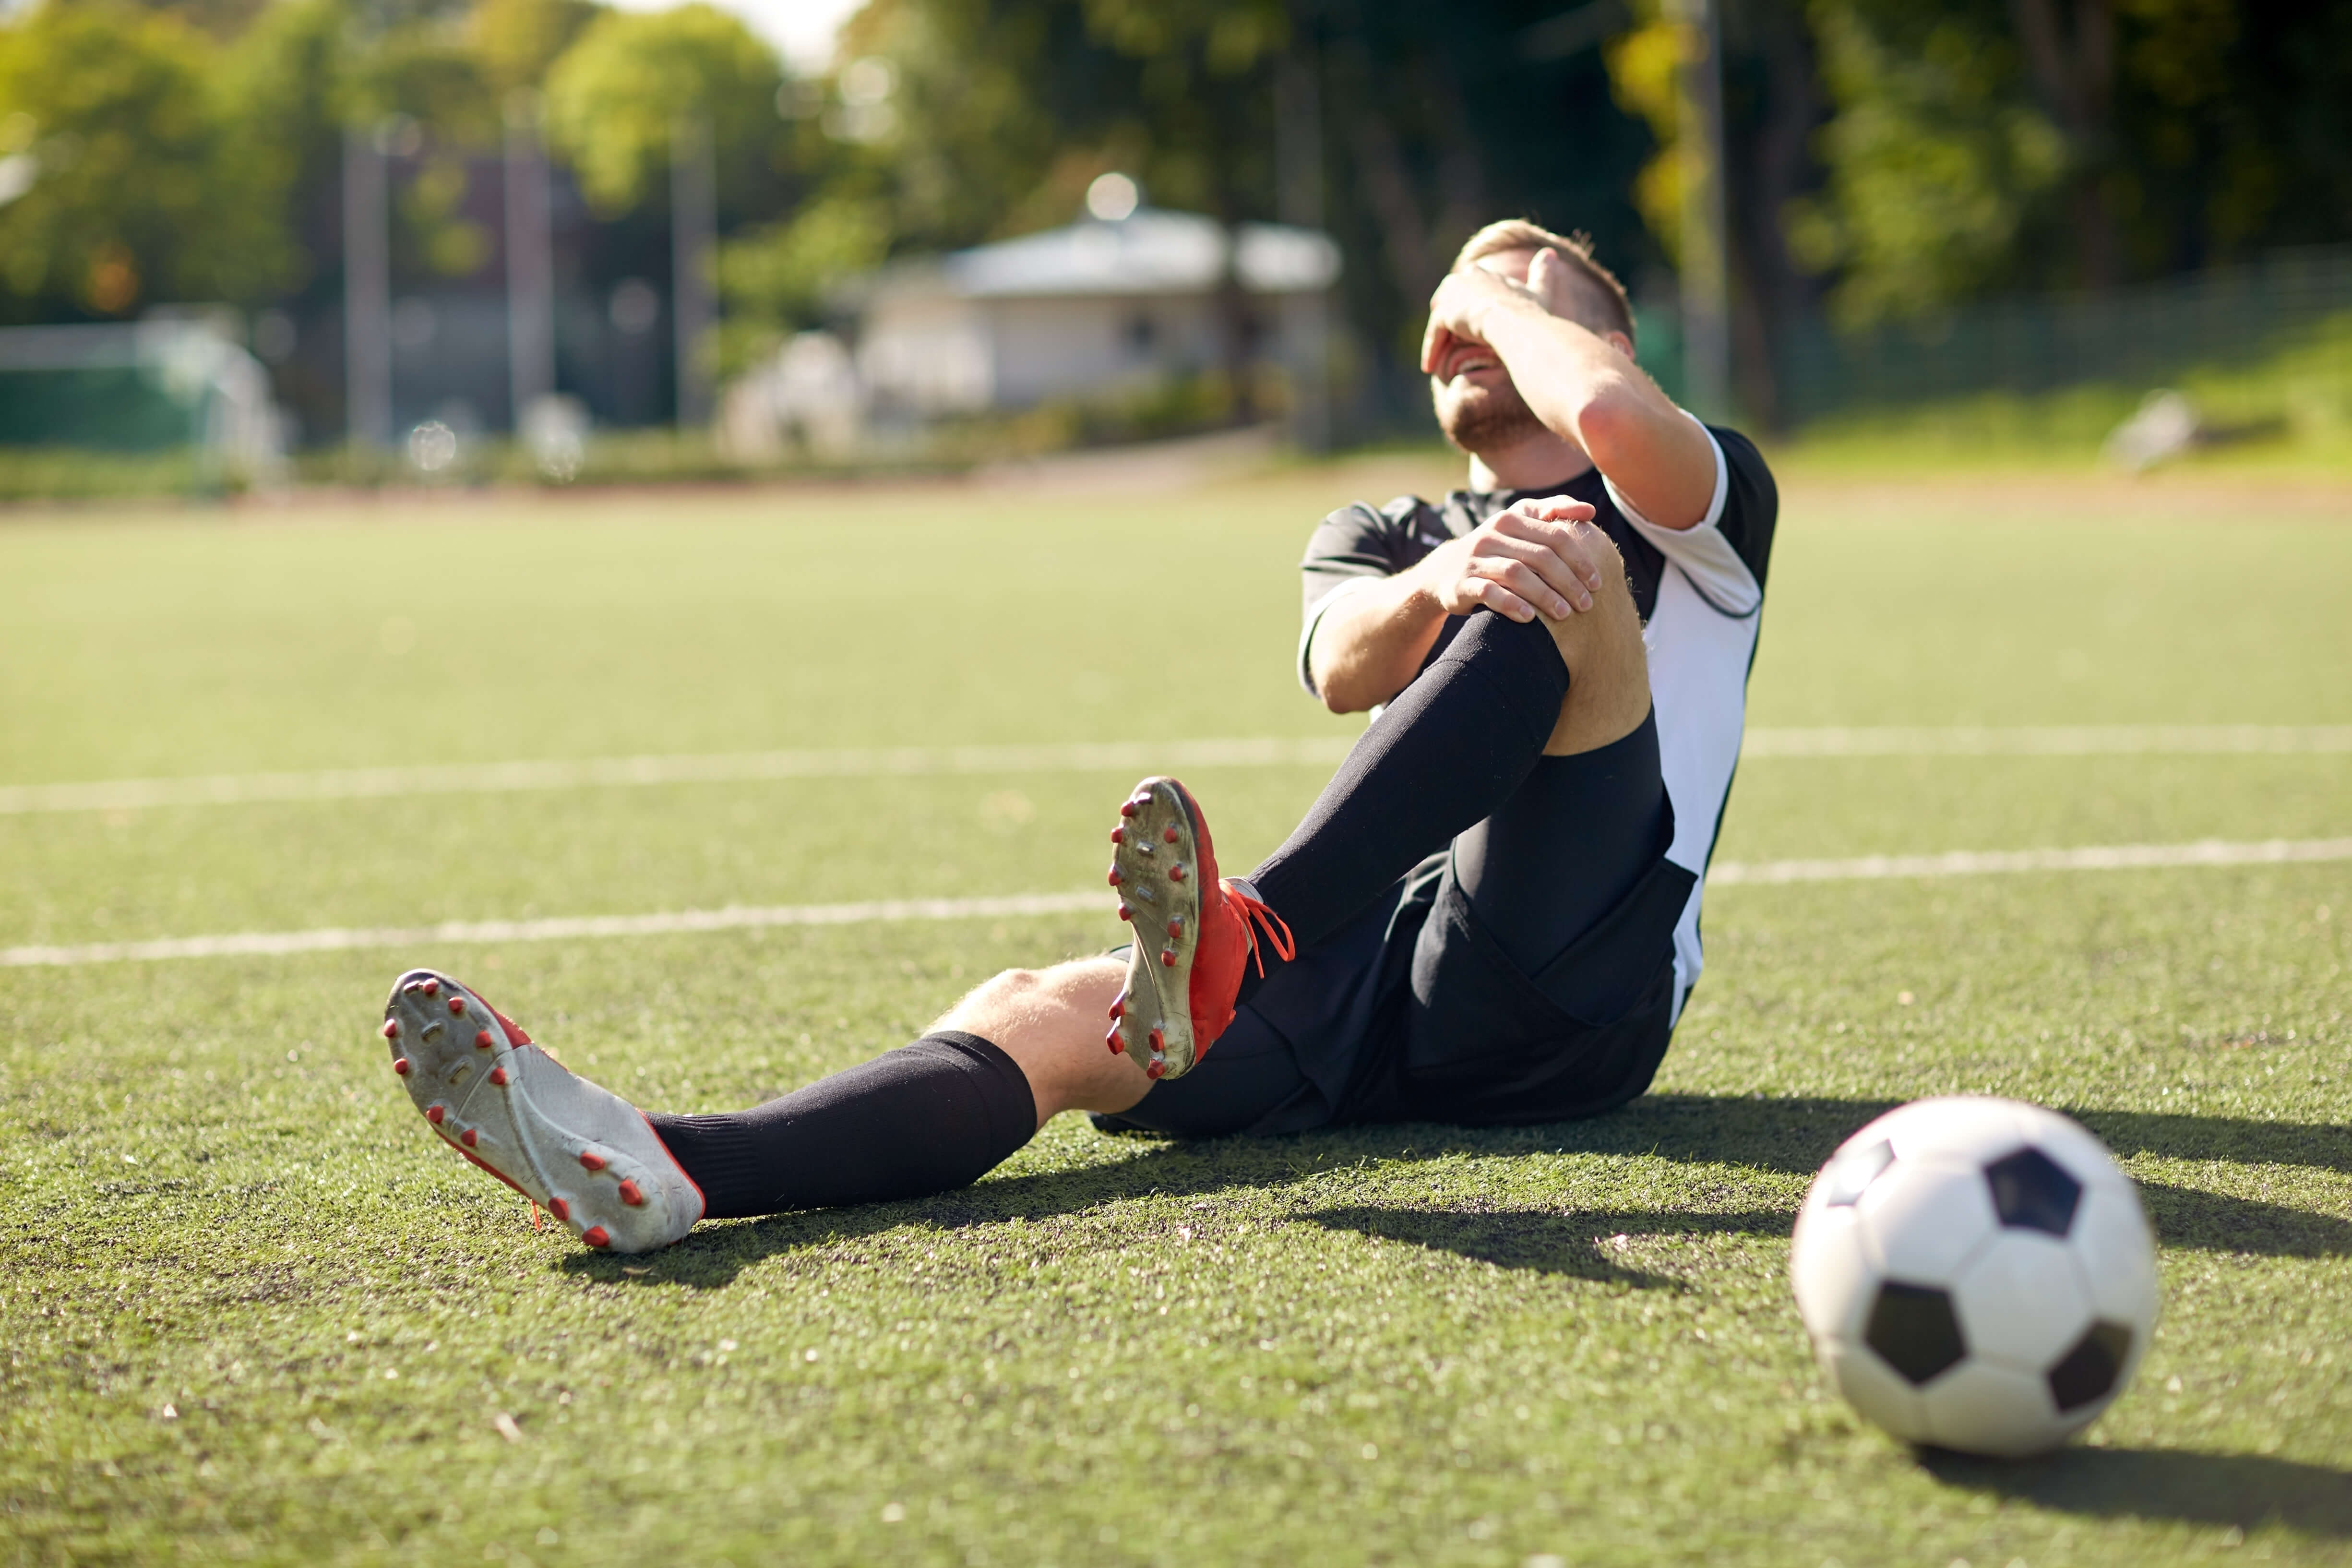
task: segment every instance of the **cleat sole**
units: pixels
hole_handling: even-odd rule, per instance
[[[644,1252],[676,1241],[702,1216],[703,1197],[634,1106],[573,1075],[484,1001],[447,976],[414,971],[394,987],[384,1033],[405,1088],[439,1138],[457,1152],[551,1214],[589,1245],[622,1253]],[[441,1028],[441,1022],[462,1014],[480,1026],[472,1032]]]
[[[1198,830],[1183,792],[1173,779],[1156,777],[1144,781],[1120,809],[1128,826],[1125,842],[1117,846],[1110,880],[1123,891],[1120,916],[1133,930],[1122,1016],[1114,1031],[1113,1049],[1123,1044],[1153,1079],[1178,1077],[1190,1070],[1197,1058],[1189,996],[1199,929],[1200,889],[1185,868],[1196,857]],[[1154,843],[1175,847],[1171,855],[1156,854]],[[1148,1057],[1136,1047],[1148,1039]]]

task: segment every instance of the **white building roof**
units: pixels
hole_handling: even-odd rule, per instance
[[[877,281],[884,293],[942,293],[967,300],[1090,296],[1198,294],[1215,289],[1224,274],[1228,243],[1223,226],[1202,215],[1145,208],[1118,221],[1083,220],[1069,226],[960,251],[934,261],[891,268]],[[1318,231],[1278,225],[1244,224],[1234,236],[1235,268],[1244,289],[1257,293],[1312,292],[1329,287],[1339,274],[1339,249],[1328,237]]]

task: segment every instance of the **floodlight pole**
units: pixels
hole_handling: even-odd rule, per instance
[[[1679,25],[1683,44],[1677,88],[1681,122],[1677,138],[1683,170],[1679,277],[1686,400],[1700,416],[1719,420],[1729,416],[1730,342],[1721,63],[1721,22],[1718,0],[1668,0],[1668,16]]]
[[[530,406],[554,391],[555,374],[552,266],[548,170],[539,136],[538,95],[524,88],[509,97],[506,110],[505,180],[505,222],[511,427],[520,436]]]
[[[709,423],[712,401],[706,356],[715,313],[710,270],[716,238],[715,175],[711,133],[707,119],[688,111],[674,121],[672,140],[673,312],[677,390],[677,424],[681,430],[700,429]]]
[[[342,202],[347,440],[355,448],[384,449],[391,445],[393,418],[386,156],[383,126],[352,124],[344,129]]]

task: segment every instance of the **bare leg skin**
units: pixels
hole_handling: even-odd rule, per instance
[[[1601,570],[1601,581],[1591,609],[1548,624],[1572,679],[1557,724],[1543,751],[1546,756],[1571,755],[1598,749],[1629,735],[1650,711],[1651,697],[1641,624],[1619,552],[1605,532],[1586,522],[1575,525]]]
[[[1125,960],[1101,956],[1071,961],[1045,969],[1005,971],[977,986],[931,1026],[931,1031],[962,1031],[990,1041],[1013,1058],[1027,1077],[1036,1105],[1039,1127],[1063,1110],[1123,1111],[1138,1102],[1151,1085],[1133,1054],[1110,1052],[1104,1040],[1110,1007],[1126,980]]]

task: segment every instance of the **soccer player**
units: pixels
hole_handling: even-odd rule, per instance
[[[1129,952],[1004,973],[977,986],[915,1043],[752,1110],[718,1116],[647,1113],[562,1067],[478,996],[444,974],[415,970],[396,983],[382,1028],[412,1095],[439,1135],[599,1247],[635,1253],[675,1242],[698,1221],[919,1195],[971,1183],[1064,1110],[1094,1111],[1097,1126],[1192,1137],[1404,1120],[1490,1126],[1593,1116],[1645,1090],[1700,969],[1700,889],[1736,763],[1778,503],[1772,479],[1750,442],[1678,409],[1637,366],[1625,291],[1582,242],[1510,220],[1473,236],[1433,299],[1423,355],[1441,429],[1469,458],[1468,486],[1434,504],[1413,497],[1333,512],[1308,542],[1299,678],[1331,710],[1378,714],[1295,833],[1245,879],[1221,878],[1202,808],[1177,780],[1146,779],[1119,808],[1108,876],[1135,936]],[[1181,679],[1184,616],[1171,606],[1164,663],[1131,672],[1144,691]]]

